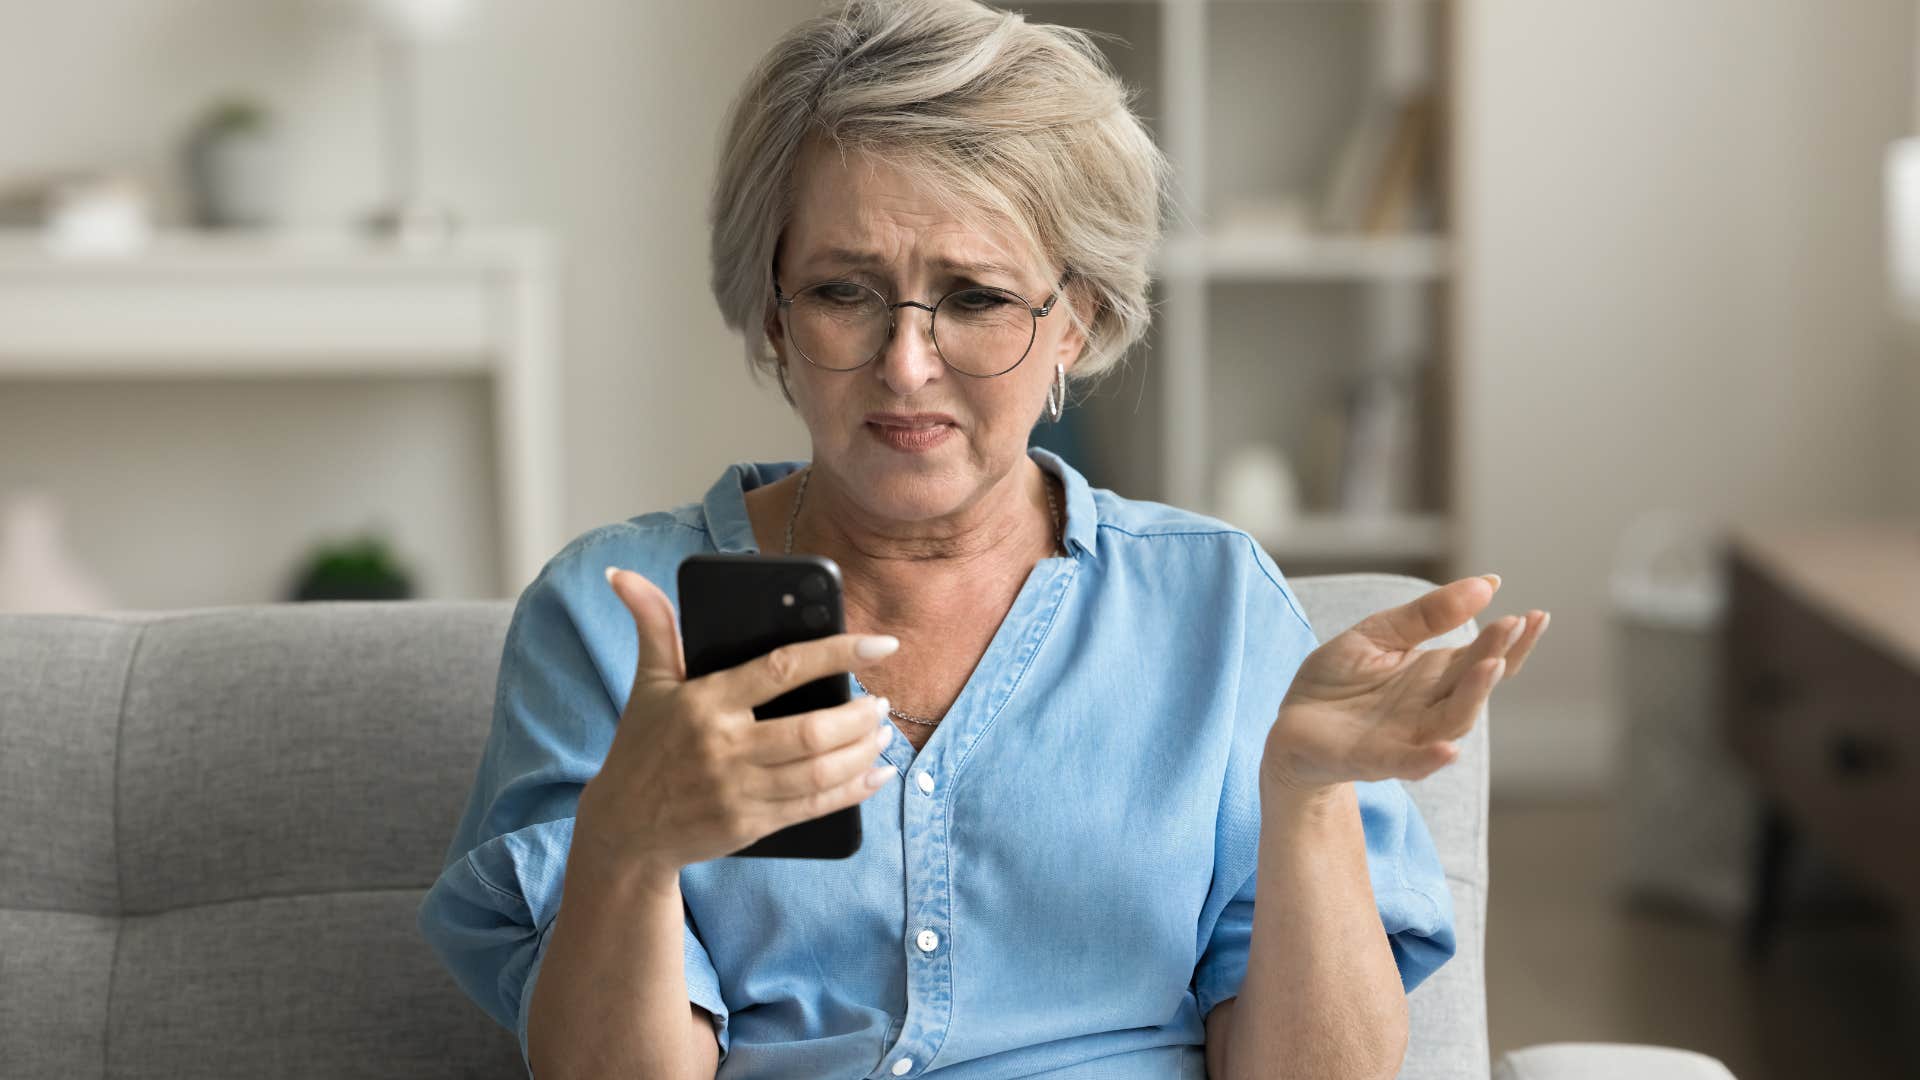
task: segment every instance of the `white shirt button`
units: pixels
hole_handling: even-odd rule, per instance
[[[935,950],[939,943],[938,935],[930,929],[923,929],[918,935],[916,940],[919,948],[925,952],[931,952]]]
[[[933,777],[927,771],[920,771],[917,776],[916,781],[918,786],[923,793],[930,794],[933,792],[935,786]]]
[[[913,1066],[913,1062],[911,1058],[902,1058],[896,1062],[891,1071],[896,1076],[903,1075],[910,1071]]]

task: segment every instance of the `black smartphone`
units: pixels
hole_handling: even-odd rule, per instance
[[[751,661],[781,645],[844,633],[842,579],[836,562],[820,555],[711,554],[685,556],[678,568],[678,610],[689,679]],[[828,859],[847,858],[861,846],[860,803],[773,832],[731,855],[737,856]],[[852,699],[850,675],[838,672],[798,686],[754,708],[756,720],[766,720],[844,703]]]

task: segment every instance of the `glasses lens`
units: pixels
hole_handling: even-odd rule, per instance
[[[1036,321],[1025,301],[1009,292],[991,288],[973,288],[950,293],[939,303],[933,322],[933,337],[942,357],[955,368],[970,375],[987,376],[1001,374],[1017,365],[1024,357],[1035,337]]]
[[[788,332],[796,346],[812,364],[828,369],[851,369],[865,364],[885,346],[888,330],[888,310],[883,299],[871,289],[850,282],[826,282],[806,288],[794,296],[788,310]]]

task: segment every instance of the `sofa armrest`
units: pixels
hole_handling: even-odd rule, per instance
[[[1735,1080],[1732,1073],[1717,1059],[1693,1051],[1646,1045],[1602,1043],[1552,1043],[1532,1046],[1504,1054],[1493,1069],[1493,1080],[1616,1080],[1627,1076],[1640,1080]]]

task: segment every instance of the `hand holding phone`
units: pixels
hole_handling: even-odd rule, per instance
[[[858,849],[858,804],[879,788],[866,782],[880,748],[885,702],[871,698],[845,700],[845,673],[895,651],[894,639],[816,630],[739,663],[697,672],[689,669],[688,657],[699,643],[703,664],[711,665],[712,648],[691,638],[684,649],[671,601],[642,574],[609,569],[609,585],[636,620],[639,656],[630,698],[601,771],[582,791],[576,813],[574,847],[584,856],[673,876],[685,865],[731,854],[769,853],[765,840],[820,820],[831,823],[822,834],[831,843],[801,842],[798,857],[844,857]],[[760,719],[770,705],[807,698],[806,687],[840,682],[842,700]],[[846,846],[845,816],[853,815],[852,845]],[[890,766],[880,773],[882,784],[895,773]]]

